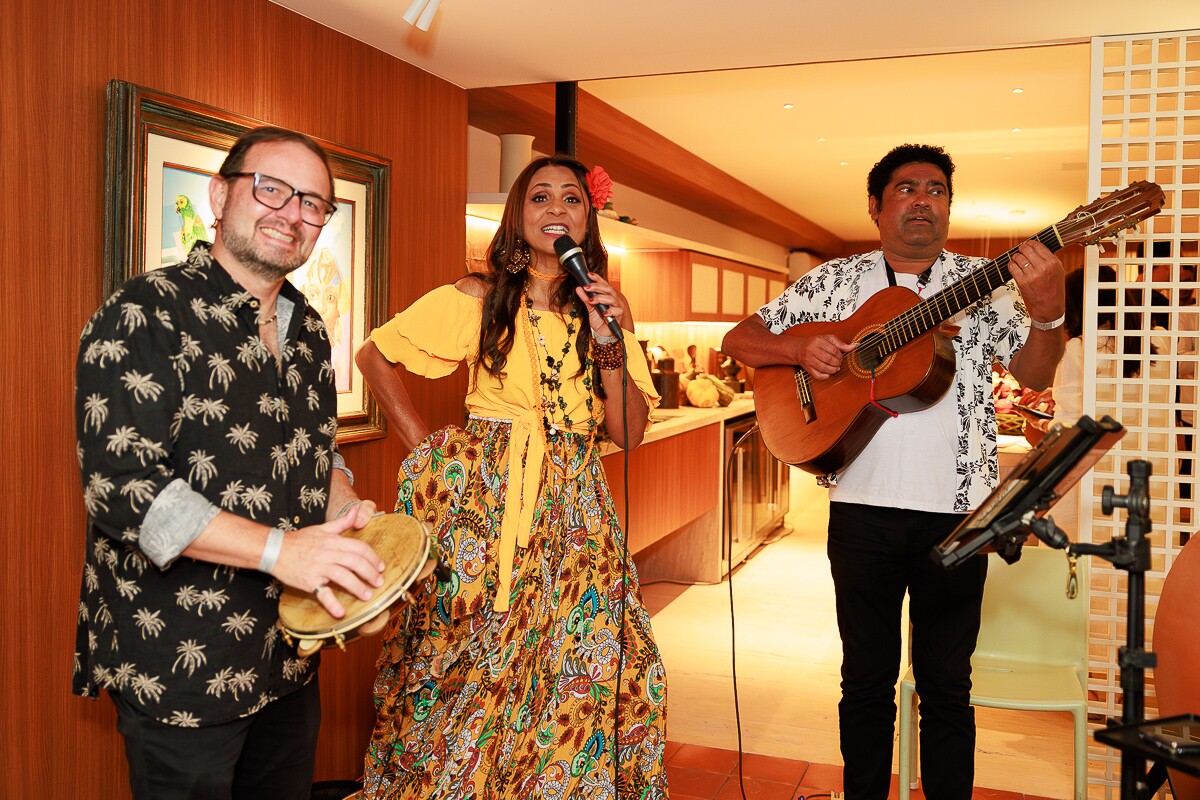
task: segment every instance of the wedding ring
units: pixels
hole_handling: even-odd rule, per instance
[[[312,594],[317,597],[319,597],[322,591],[328,589],[328,585],[323,583],[318,585],[312,590]]]

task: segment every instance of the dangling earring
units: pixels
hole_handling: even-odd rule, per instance
[[[514,274],[518,273],[527,268],[531,261],[531,255],[530,250],[527,244],[518,238],[509,254],[506,266],[507,271]]]

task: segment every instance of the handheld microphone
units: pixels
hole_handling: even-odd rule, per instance
[[[588,286],[591,282],[588,276],[585,262],[581,248],[567,235],[563,235],[555,240],[554,246],[560,262],[564,269],[582,286]],[[602,303],[597,303],[596,308],[606,320],[611,331],[618,340],[623,340],[623,331],[617,321],[607,315],[608,307]]]

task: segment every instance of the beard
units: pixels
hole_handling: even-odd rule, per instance
[[[297,252],[294,257],[271,253],[253,240],[253,228],[250,235],[245,235],[229,227],[221,225],[219,230],[224,246],[242,265],[259,276],[273,281],[285,278],[305,263],[309,254]],[[299,231],[293,231],[294,235],[299,236]]]

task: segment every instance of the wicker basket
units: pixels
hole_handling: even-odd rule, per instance
[[[1017,413],[1008,412],[1002,413],[996,413],[997,429],[998,435],[1022,436],[1024,427],[1025,420]]]

